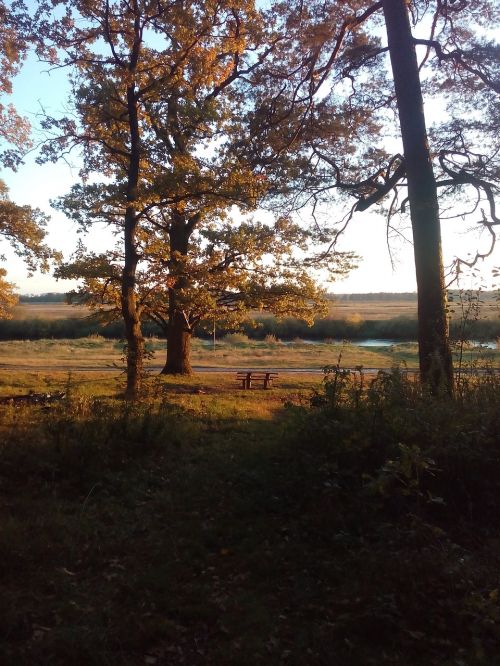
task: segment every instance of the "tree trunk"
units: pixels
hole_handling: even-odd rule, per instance
[[[135,284],[138,258],[135,248],[135,237],[136,217],[134,207],[128,207],[125,218],[125,230],[124,237],[125,259],[122,275],[121,294],[121,304],[127,344],[126,357],[126,386],[125,397],[132,400],[136,398],[139,391],[143,372],[144,346],[144,340],[142,335],[140,318],[137,310]]]
[[[435,393],[443,389],[453,392],[453,368],[448,336],[448,323],[446,309],[446,295],[442,257],[439,209],[436,184],[429,150],[418,65],[410,24],[406,0],[383,0],[383,4],[404,152],[413,237],[418,299],[418,329],[419,359],[421,379]]]
[[[169,318],[169,326],[167,340],[167,357],[166,362],[161,374],[172,374],[191,375],[193,371],[191,366],[190,357],[192,332],[181,311],[174,306],[172,314]],[[170,302],[175,304],[175,294],[170,294]],[[176,291],[172,288],[171,293]]]
[[[140,317],[137,307],[136,296],[136,276],[138,260],[136,241],[136,235],[138,220],[135,205],[138,198],[138,189],[140,161],[140,143],[139,126],[135,85],[133,84],[127,87],[127,106],[131,144],[127,178],[127,204],[124,223],[124,265],[122,274],[121,297],[122,314],[125,326],[127,345],[126,359],[127,365],[126,373],[127,379],[125,397],[132,400],[136,398],[139,391],[142,379],[144,352],[144,340],[142,335]]]
[[[192,328],[185,312],[186,305],[179,299],[179,292],[188,287],[189,279],[185,272],[185,265],[184,260],[188,252],[190,236],[199,216],[188,219],[181,213],[173,210],[171,224],[169,232],[170,248],[169,275],[175,280],[173,284],[168,290],[169,300],[168,313],[169,311],[167,342],[167,355],[166,362],[161,374],[177,374],[188,375],[192,374],[190,359]]]

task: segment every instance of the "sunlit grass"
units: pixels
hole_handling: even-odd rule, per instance
[[[390,347],[361,347],[348,343],[328,344],[324,343],[310,344],[298,342],[288,344],[251,341],[234,345],[223,341],[216,342],[215,347],[195,338],[192,347],[192,364],[204,367],[239,367],[256,366],[295,367],[321,369],[326,365],[337,364],[340,355],[342,364],[347,366],[363,365],[369,367],[389,367],[400,359],[416,359],[416,345],[397,345]],[[66,367],[110,367],[121,364],[123,360],[123,345],[118,341],[95,338],[83,338],[74,340],[58,340],[12,341],[0,342],[0,364],[11,367],[20,366],[59,366],[62,370]],[[147,342],[147,348],[154,353],[154,357],[146,362],[147,366],[158,366],[163,362],[166,351],[165,340],[152,339]]]
[[[246,340],[231,344],[223,340],[216,342],[215,347],[195,338],[192,347],[192,364],[197,370],[192,378],[159,378],[158,373],[164,363],[165,341],[157,339],[149,339],[146,347],[155,354],[145,363],[151,380],[177,395],[207,389],[233,392],[239,388],[234,375],[235,368],[271,368],[282,369],[273,396],[284,385],[300,385],[302,376],[285,375],[285,369],[308,369],[320,374],[324,367],[338,364],[345,368],[363,367],[367,371],[373,368],[388,368],[400,365],[414,369],[418,368],[418,349],[416,343],[401,343],[386,347],[361,347],[347,342],[310,344],[300,341],[287,344],[277,342]],[[84,395],[111,396],[119,394],[123,388],[123,343],[117,340],[108,340],[97,336],[72,340],[0,341],[0,395],[18,394],[28,390],[41,391],[72,390]],[[479,363],[499,367],[500,350],[489,350],[466,347],[462,361],[467,365]],[[213,374],[204,372],[204,368],[213,368],[227,371]]]

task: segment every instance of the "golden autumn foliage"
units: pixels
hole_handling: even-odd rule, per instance
[[[102,221],[114,226],[124,239],[115,256],[113,298],[125,321],[128,355],[128,394],[133,395],[138,386],[143,346],[140,322],[147,306],[149,313],[162,311],[168,320],[169,350],[173,355],[180,338],[188,338],[203,312],[220,310],[220,294],[254,294],[253,302],[264,289],[274,291],[275,308],[300,309],[300,294],[314,294],[311,277],[290,259],[275,279],[271,269],[250,287],[251,251],[242,245],[240,256],[250,257],[247,277],[231,262],[220,271],[214,255],[208,257],[206,233],[221,231],[233,205],[246,213],[257,207],[270,193],[286,186],[293,166],[280,156],[283,143],[277,144],[273,160],[250,157],[243,147],[255,140],[251,109],[260,102],[254,88],[268,85],[261,75],[279,49],[281,40],[271,11],[258,9],[252,0],[150,2],[138,0],[128,3],[81,0],[71,2],[40,3],[39,30],[42,51],[49,43],[57,47],[57,63],[71,67],[73,90],[71,101],[74,113],[63,118],[45,118],[44,125],[48,135],[41,160],[55,160],[72,149],[83,153],[83,181],[58,203],[61,210],[84,227]],[[95,277],[88,275],[83,256],[77,262],[91,294],[111,292],[111,281],[104,274],[104,283],[94,283]],[[238,253],[237,243],[244,243],[235,226],[230,251]],[[53,5],[63,12],[63,18],[54,18]],[[90,269],[103,257],[89,257]],[[258,227],[248,236],[256,238],[262,230]],[[146,306],[145,293],[156,305]],[[263,268],[267,261],[257,256]]]
[[[0,154],[0,165],[16,169],[22,158],[22,153],[30,145],[29,136],[29,123],[18,115],[14,107],[6,101],[12,90],[12,79],[19,71],[27,50],[27,42],[23,35],[28,21],[26,9],[22,2],[12,2],[9,6],[0,0],[0,147],[4,150]],[[47,217],[37,209],[26,206],[19,206],[8,198],[8,190],[4,182],[0,179],[0,239],[10,244],[16,255],[26,263],[28,270],[32,272],[37,269],[47,271],[49,267],[49,259],[59,257],[45,243]],[[14,294],[15,285],[5,280],[7,270],[0,267],[0,318],[8,316],[10,308],[17,303],[17,298]]]
[[[26,53],[27,45],[21,34],[20,28],[26,19],[24,8],[17,3],[11,3],[10,8],[2,1],[0,5],[0,138],[7,147],[0,155],[0,163],[13,167],[17,166],[20,160],[19,149],[24,149],[29,143],[29,133],[30,127],[28,121],[17,113],[13,105],[6,101],[6,97],[12,93],[12,78],[18,73]]]
[[[18,302],[18,297],[15,292],[15,287],[16,286],[4,279],[7,273],[5,269],[0,269],[0,319],[8,319],[12,317],[11,310]]]

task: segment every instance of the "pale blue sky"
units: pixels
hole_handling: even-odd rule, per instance
[[[396,270],[392,269],[386,242],[385,220],[374,212],[358,213],[351,223],[338,249],[355,251],[363,257],[360,266],[345,279],[337,282],[331,290],[341,292],[416,291],[414,274],[412,245],[401,241],[393,243],[393,255]],[[62,251],[67,259],[75,247],[79,237],[76,226],[59,213],[50,208],[50,200],[67,192],[72,184],[78,180],[78,170],[65,163],[40,166],[35,164],[35,153],[31,153],[16,174],[3,169],[1,176],[10,188],[10,196],[15,202],[39,207],[51,216],[48,244]],[[47,71],[47,66],[39,64],[31,55],[15,82],[12,100],[20,112],[28,117],[34,128],[34,136],[36,140],[37,117],[42,107],[47,111],[56,113],[63,108],[67,92],[65,70]],[[24,265],[11,253],[3,241],[0,248],[7,256],[8,279],[17,285],[21,293],[40,293],[50,291],[68,291],[74,283],[56,281],[49,275],[36,275],[28,279]],[[443,248],[445,263],[449,264],[457,253],[463,257],[477,248],[486,247],[487,239],[481,240],[475,232],[466,233],[459,221],[455,220],[450,222],[443,222]],[[114,242],[108,229],[96,228],[85,239],[91,248],[97,250],[104,250]],[[482,271],[487,287],[491,288],[491,271],[494,265],[500,263],[498,253],[482,265]],[[333,220],[341,214],[333,204],[327,214]]]

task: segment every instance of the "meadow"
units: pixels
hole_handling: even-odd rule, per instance
[[[33,303],[29,302],[26,303],[22,302],[13,308],[12,317],[15,320],[40,319],[50,319],[80,318],[90,315],[90,310],[86,306],[75,306],[64,303],[42,302]]]
[[[241,331],[250,338],[263,341],[270,335],[289,342],[297,338],[316,341],[341,340],[387,339],[402,342],[411,342],[417,338],[416,301],[414,295],[402,295],[386,294],[385,298],[366,295],[354,295],[341,297],[329,303],[329,315],[325,318],[316,320],[312,327],[291,317],[280,320],[269,314],[258,312],[249,313],[248,319],[242,323]],[[74,339],[98,335],[110,339],[121,339],[124,335],[123,323],[119,320],[108,320],[91,315],[88,308],[52,302],[23,302],[13,311],[13,319],[0,321],[0,340]],[[450,305],[450,332],[452,339],[459,340],[464,338],[480,341],[493,341],[500,336],[499,304],[493,291],[481,295],[480,312],[474,312],[475,301],[468,301],[466,296],[454,295],[454,301]],[[146,320],[143,324],[144,334],[148,337],[163,337],[162,331],[152,322]],[[196,334],[205,339],[210,339],[214,322],[209,321],[199,326]],[[231,331],[216,326],[216,337],[219,341]]]
[[[192,348],[192,363],[198,373],[208,369],[230,371],[239,368],[254,368],[299,369],[320,372],[326,366],[339,365],[345,368],[386,369],[396,366],[403,366],[415,370],[418,366],[418,351],[416,343],[401,343],[392,345],[363,347],[349,342],[326,342],[313,344],[298,340],[289,344],[281,343],[271,336],[265,341],[251,340],[241,334],[233,334],[225,337],[213,346],[210,342],[194,338]],[[106,372],[116,375],[123,370],[123,343],[118,340],[110,340],[95,336],[69,340],[0,341],[0,382],[6,382],[13,372],[30,370],[45,372],[49,378],[52,372],[66,373],[78,371]],[[500,366],[500,350],[464,345],[462,361],[464,365],[473,365],[479,362],[495,367]],[[163,365],[166,351],[165,341],[153,338],[147,341],[148,356],[145,367],[153,374],[159,371]],[[458,347],[454,356],[458,358]]]
[[[336,298],[333,296],[329,303],[328,317],[336,319],[350,319],[355,321],[376,320],[385,320],[400,317],[417,318],[417,304],[415,295],[404,295],[400,298],[392,294],[390,298],[379,297],[375,295],[365,298],[361,295],[342,295]],[[81,318],[87,316],[91,312],[87,307],[78,305],[71,305],[61,302],[22,302],[13,309],[13,316],[14,320]],[[480,295],[481,303],[482,317],[487,319],[498,318],[498,302],[494,292],[487,292]],[[453,319],[460,318],[461,314],[460,304],[461,300],[458,292],[454,292],[450,303],[451,315]],[[252,317],[265,317],[265,313],[253,312]],[[465,295],[462,300],[467,300]]]

